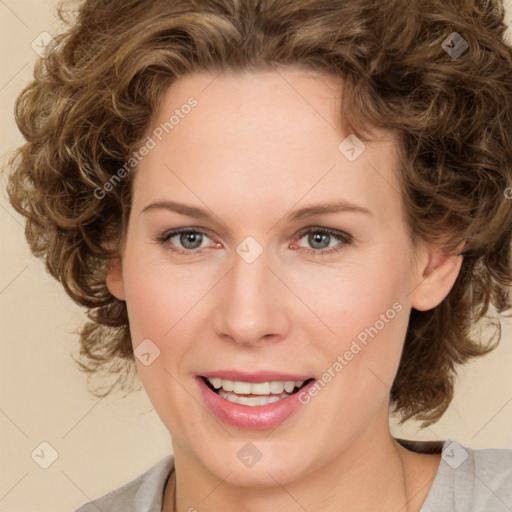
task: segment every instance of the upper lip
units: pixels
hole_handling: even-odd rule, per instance
[[[243,372],[236,370],[220,370],[216,371],[213,371],[200,374],[201,377],[212,378],[219,378],[223,380],[227,380],[244,382],[257,383],[273,381],[305,381],[314,377],[310,375],[296,374],[292,374],[270,371],[247,372]]]

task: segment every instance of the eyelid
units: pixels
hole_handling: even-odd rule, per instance
[[[202,234],[212,240],[214,239],[210,234],[209,230],[202,228],[191,226],[192,227],[175,228],[167,230],[162,233],[156,237],[156,240],[164,243],[170,239],[183,233],[189,233],[189,232]],[[190,250],[187,252],[191,252],[194,250]]]
[[[316,231],[326,233],[349,241],[353,240],[353,236],[343,231],[331,228],[320,226],[313,226],[315,225],[302,228],[293,235],[293,238],[302,238],[307,233],[311,231]],[[170,238],[184,232],[196,232],[205,235],[210,239],[214,239],[209,229],[191,226],[180,228],[174,228],[164,231],[158,238]]]
[[[345,246],[352,244],[354,240],[353,236],[347,232],[336,229],[319,226],[306,226],[293,235],[294,244],[301,239],[307,234],[316,232],[326,234],[338,240],[338,244],[332,248],[319,249],[309,248],[300,246],[299,249],[303,252],[312,255],[324,256],[341,252]],[[213,241],[215,239],[210,234],[209,229],[190,226],[185,227],[168,229],[154,239],[171,252],[186,257],[194,257],[204,252],[208,247],[203,247],[192,249],[173,248],[165,245],[170,239],[183,233],[198,233],[205,236]]]
[[[325,233],[330,235],[348,241],[353,241],[353,236],[343,231],[335,229],[318,226],[307,226],[309,227],[303,228],[296,233],[295,237],[301,238],[309,232],[320,232]]]
[[[299,249],[308,256],[319,257],[327,257],[340,254],[348,246],[353,245],[354,237],[348,233],[335,229],[317,226],[310,226],[300,230],[295,236],[294,240],[300,241],[303,237],[309,233],[319,233],[326,234],[338,241],[338,242],[334,247],[322,249],[316,249],[299,246]],[[295,245],[296,241],[292,243]]]

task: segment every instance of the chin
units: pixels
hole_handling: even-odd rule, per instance
[[[224,446],[220,453],[211,453],[205,458],[206,452],[202,451],[202,457],[198,459],[200,463],[207,471],[226,484],[241,487],[273,487],[290,484],[299,479],[306,477],[311,467],[306,461],[307,454],[302,453],[296,458],[290,456],[290,450],[282,440],[280,444],[280,449],[272,451],[271,447],[262,447],[260,451],[261,456],[258,460],[256,455],[251,461],[249,457],[244,463],[245,454],[251,453],[253,449],[250,442],[238,442],[228,446]],[[259,445],[257,441],[253,445]]]

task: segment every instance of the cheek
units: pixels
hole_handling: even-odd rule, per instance
[[[396,374],[400,358],[410,310],[407,298],[409,292],[405,262],[391,262],[389,258],[383,258],[373,265],[354,264],[347,268],[330,274],[330,279],[317,279],[315,285],[303,281],[304,302],[312,305],[311,309],[317,313],[322,323],[309,321],[315,325],[321,335],[324,345],[315,349],[323,351],[325,371],[337,375],[344,374],[344,382],[357,382],[359,391],[364,394],[377,387],[390,388]],[[347,390],[353,386],[344,386]],[[330,377],[324,374],[326,379]]]
[[[146,253],[133,249],[127,251],[124,266],[124,276],[126,297],[132,340],[135,345],[145,338],[155,339],[155,343],[159,344],[172,336],[172,331],[178,323],[180,328],[189,321],[188,317],[194,314],[193,307],[197,305],[207,289],[206,276],[201,276],[200,272],[188,270],[177,265],[173,265],[169,262],[154,248]],[[158,254],[158,261],[153,255]]]
[[[340,355],[349,363],[346,367],[356,367],[362,364],[374,368],[389,368],[385,376],[387,382],[398,361],[408,320],[406,298],[408,291],[407,264],[404,258],[383,250],[381,254],[360,254],[355,257],[349,256],[336,266],[308,263],[291,269],[283,268],[280,274],[294,294],[282,288],[283,300],[276,296],[276,307],[282,303],[282,314],[290,315],[293,329],[307,333],[302,337],[311,340],[310,348],[326,363],[333,364]],[[217,264],[178,265],[167,261],[160,253],[156,259],[154,247],[146,252],[133,248],[127,251],[124,266],[125,287],[132,340],[135,347],[148,337],[164,352],[171,339],[175,340],[177,333],[194,333],[202,312],[221,312],[229,293],[222,294],[222,284],[218,282],[224,271]],[[173,355],[185,348],[173,342]],[[217,293],[211,288],[218,283]]]
[[[189,323],[193,318],[193,310],[187,313],[193,303],[197,303],[199,296],[190,304],[192,292],[182,292],[190,289],[167,269],[144,259],[144,255],[132,253],[125,259],[125,283],[126,299],[132,342],[136,358],[137,370],[144,388],[155,410],[165,425],[173,425],[173,430],[185,429],[190,419],[176,412],[187,408],[189,397],[178,382],[181,378],[180,367],[187,358],[188,338],[182,334],[193,327]],[[143,353],[150,353],[144,364]]]

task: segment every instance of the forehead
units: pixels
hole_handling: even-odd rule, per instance
[[[224,197],[230,191],[245,197],[243,201],[256,203],[277,198],[291,206],[307,193],[309,200],[345,198],[389,209],[389,200],[397,202],[395,140],[389,132],[375,132],[378,141],[366,146],[356,160],[347,158],[347,147],[355,142],[350,133],[342,133],[340,125],[340,101],[343,90],[342,83],[332,77],[297,68],[283,70],[239,73],[225,71],[217,75],[208,73],[195,73],[179,79],[164,94],[147,134],[155,141],[155,146],[139,165],[137,175],[143,176],[137,195],[148,200],[157,195],[175,195],[179,193]]]

